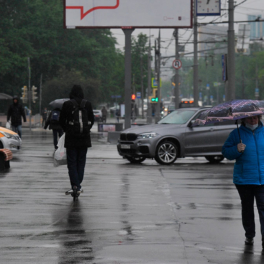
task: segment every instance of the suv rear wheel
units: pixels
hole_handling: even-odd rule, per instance
[[[146,158],[144,157],[126,157],[126,159],[132,163],[137,164],[139,164],[143,162]]]
[[[156,150],[155,160],[160,164],[167,165],[174,163],[178,156],[178,149],[175,143],[170,141],[162,141],[158,146]]]
[[[224,158],[224,156],[223,155],[219,155],[217,156],[205,156],[206,159],[211,163],[217,163],[221,162]]]

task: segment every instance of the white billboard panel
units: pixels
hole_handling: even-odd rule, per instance
[[[86,27],[119,28],[127,27],[140,28],[168,28],[172,27],[187,28],[192,27],[192,0],[64,0],[65,8],[65,28]]]

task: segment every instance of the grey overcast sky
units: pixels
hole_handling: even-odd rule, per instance
[[[244,3],[244,0],[237,0],[235,3],[236,5],[241,4],[235,8],[235,21],[240,21],[247,20],[247,15],[261,15],[264,19],[264,0],[246,0]],[[162,56],[171,55],[175,53],[175,42],[173,38],[172,40],[173,29],[161,29],[161,37],[164,42],[162,44]],[[117,47],[123,50],[125,40],[123,31],[120,29],[112,29],[113,35],[117,40],[118,44]],[[151,37],[153,45],[154,39],[158,37],[158,29],[135,29],[132,36],[136,36],[142,32],[147,35],[155,35]],[[179,34],[180,42],[186,42],[190,37],[190,41],[192,41],[192,29],[180,29]],[[218,18],[219,17],[212,16],[210,17],[199,17],[197,21],[201,23],[205,22],[209,22]],[[227,14],[215,21],[228,21],[228,11],[222,10],[220,15]],[[228,9],[228,0],[221,0],[221,9]],[[192,51],[192,44],[186,46],[186,51]],[[235,24],[235,29],[237,33],[238,28],[238,24]],[[229,24],[221,24],[227,26]]]

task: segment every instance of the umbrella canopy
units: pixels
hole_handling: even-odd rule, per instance
[[[204,112],[202,116],[198,119],[197,119],[195,123],[198,124],[207,124],[213,122],[221,122],[227,120],[236,120],[252,116],[264,114],[264,103],[263,101],[251,100],[231,100],[233,101],[226,102],[213,107],[205,111]]]
[[[49,103],[49,104],[53,109],[57,108],[61,109],[64,102],[70,100],[69,98],[65,98],[61,99],[57,99]]]
[[[4,93],[0,93],[0,101],[1,99],[4,100],[13,99],[13,97],[9,95]]]
[[[218,105],[211,108],[203,112],[201,116],[194,122],[194,125],[203,125],[214,122],[223,122],[228,120],[232,120],[236,121],[237,126],[237,130],[238,129],[238,125],[237,120],[253,116],[259,115],[263,115],[264,113],[264,101],[252,100],[233,100]],[[240,139],[240,134],[238,130],[239,136]]]

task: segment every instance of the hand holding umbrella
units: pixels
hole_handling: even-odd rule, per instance
[[[237,148],[240,153],[243,153],[246,147],[246,145],[242,143],[242,141],[241,139],[241,143],[237,144]]]

